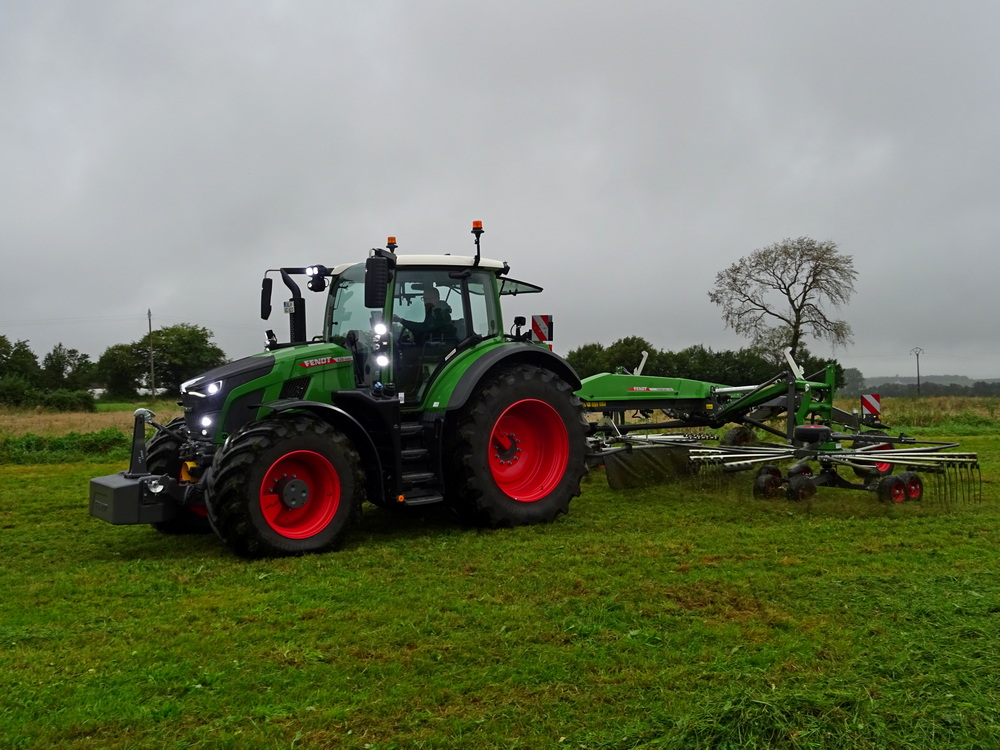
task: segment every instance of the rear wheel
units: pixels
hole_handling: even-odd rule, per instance
[[[568,384],[551,372],[533,365],[517,365],[503,370],[491,377],[472,397],[456,423],[450,441],[449,502],[460,516],[495,527],[521,525],[552,521],[557,515],[568,512],[569,501],[580,493],[580,481],[585,471],[585,437],[588,426],[579,401]]]
[[[161,475],[166,474],[177,480],[180,476],[182,464],[179,454],[181,442],[176,436],[187,436],[187,430],[184,418],[179,416],[166,424],[166,430],[159,430],[147,443],[146,448],[148,473]],[[155,522],[151,525],[161,533],[174,535],[185,534],[201,534],[210,533],[212,529],[207,519],[207,512],[204,505],[179,507],[174,517],[165,521]]]
[[[359,456],[348,438],[327,424],[303,415],[287,418],[275,418],[252,423],[231,437],[215,456],[208,492],[209,517],[221,538],[239,555],[249,558],[267,557],[329,551],[341,545],[350,529],[360,517],[364,491],[364,483]]]

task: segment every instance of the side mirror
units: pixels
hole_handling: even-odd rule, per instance
[[[366,308],[383,309],[385,305],[390,274],[390,262],[388,258],[378,256],[368,257],[366,262],[365,285],[365,296],[364,303]]]
[[[271,312],[271,297],[273,282],[271,278],[265,276],[262,282],[261,295],[261,319],[266,321],[269,317]]]

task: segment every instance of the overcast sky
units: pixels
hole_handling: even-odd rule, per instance
[[[391,233],[404,253],[472,253],[471,220],[484,221],[483,254],[510,262],[512,276],[546,287],[518,312],[554,314],[556,352],[638,334],[660,349],[742,347],[707,296],[717,272],[756,249],[798,235],[835,241],[860,275],[851,304],[836,313],[854,328],[854,345],[843,349],[812,342],[810,348],[870,375],[915,375],[914,347],[921,347],[920,373],[1000,377],[996,287],[1000,241],[1000,4],[989,2],[775,2],[521,0],[487,3],[453,0],[288,1],[0,0],[0,334],[27,341],[40,358],[59,342],[98,358],[108,346],[142,338],[151,308],[154,328],[184,322],[207,326],[230,358],[261,350],[265,327],[288,337],[280,306],[268,324],[259,319],[259,282],[265,268],[360,260]]]

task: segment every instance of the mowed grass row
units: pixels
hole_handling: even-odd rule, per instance
[[[301,747],[390,748],[900,748],[1000,746],[1000,641],[1000,508],[996,469],[1000,438],[963,439],[963,448],[980,451],[985,468],[983,503],[947,509],[936,503],[884,507],[869,494],[824,489],[807,505],[752,500],[749,475],[732,476],[732,484],[683,483],[628,493],[611,492],[595,471],[568,516],[549,526],[490,531],[466,528],[442,512],[405,516],[370,508],[349,546],[334,554],[248,563],[234,556],[213,537],[169,537],[146,527],[114,527],[87,517],[87,480],[123,468],[119,463],[4,467],[0,487],[0,745],[13,748],[278,748]]]

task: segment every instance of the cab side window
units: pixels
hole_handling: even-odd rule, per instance
[[[398,270],[393,296],[392,323],[395,346],[395,377],[407,404],[420,400],[434,374],[458,345],[473,336],[489,337],[499,333],[500,323],[492,273],[474,270],[471,274],[453,273],[446,270],[424,270],[403,268]]]

